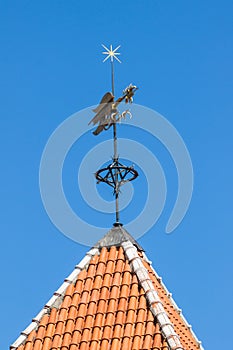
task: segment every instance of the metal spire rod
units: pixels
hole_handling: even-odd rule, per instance
[[[104,62],[109,58],[110,58],[111,66],[111,74],[112,94],[115,100],[115,95],[114,76],[114,59],[121,63],[121,62],[117,56],[121,54],[116,51],[121,47],[119,45],[114,51],[111,44],[109,50],[106,46],[102,45],[106,51],[102,53],[107,55],[103,62]],[[115,189],[114,193],[115,195],[115,207],[116,223],[114,224],[119,224],[119,187],[118,174],[118,170],[116,167],[114,170],[115,185]],[[113,158],[114,162],[118,162],[117,140],[117,131],[116,118],[113,122],[113,136],[114,150],[114,154]]]
[[[120,220],[119,217],[119,188],[118,173],[118,169],[116,168],[114,169],[115,187],[115,192],[114,190],[115,198],[115,214],[116,220],[115,225],[117,225],[121,222],[118,221]],[[118,161],[118,157],[117,144],[117,127],[116,120],[114,120],[113,125],[113,140],[114,152],[113,161],[116,162]],[[115,99],[115,94],[114,75],[114,55],[112,55],[111,57],[110,55],[111,69],[111,78],[112,90],[112,94],[114,97],[114,101]],[[115,53],[112,50],[113,54]]]
[[[114,62],[112,59],[111,64],[111,78],[112,92],[113,96],[115,96],[115,92],[114,79]]]
[[[116,186],[115,191],[115,209],[116,223],[114,224],[119,224],[119,188],[118,175],[118,171],[115,167],[114,174]],[[113,159],[115,163],[116,162],[118,161],[117,140],[117,127],[116,120],[114,120],[113,127],[113,133],[114,151],[114,155]],[[115,61],[111,60],[112,86],[112,92],[113,96],[115,95],[114,86],[114,62]]]

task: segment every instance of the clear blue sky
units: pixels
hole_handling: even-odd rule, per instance
[[[155,146],[168,178],[168,202],[157,225],[139,240],[176,301],[206,349],[229,348],[229,336],[232,332],[232,296],[233,292],[232,275],[232,246],[233,242],[232,221],[232,180],[233,176],[232,155],[233,144],[232,99],[232,33],[232,1],[217,1],[152,0],[144,1],[98,1],[94,2],[72,1],[1,1],[0,3],[0,47],[1,183],[1,286],[0,290],[1,310],[1,349],[6,348],[30,322],[85,253],[88,248],[73,242],[60,233],[49,220],[41,201],[38,182],[40,158],[48,137],[61,122],[73,113],[98,102],[101,96],[110,86],[108,67],[101,63],[101,43],[117,45],[121,44],[122,65],[117,65],[117,88],[119,92],[127,83],[134,82],[141,86],[135,98],[136,102],[154,109],[166,117],[180,132],[189,150],[193,162],[195,181],[193,197],[188,213],[181,224],[172,235],[165,235],[164,230],[176,193],[176,182],[174,166],[160,146]],[[72,178],[74,171],[70,165],[71,186],[76,186]],[[138,210],[140,198],[136,199],[134,209]]]

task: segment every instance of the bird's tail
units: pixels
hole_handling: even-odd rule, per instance
[[[104,125],[99,125],[93,133],[96,137],[100,132],[102,132],[104,129]]]

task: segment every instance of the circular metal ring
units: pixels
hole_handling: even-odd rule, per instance
[[[118,182],[118,187],[119,187],[127,182],[132,181],[138,177],[138,173],[133,167],[133,166],[130,167],[122,165],[117,162],[114,162],[107,167],[106,167],[99,170],[95,173],[95,177],[96,177],[98,183],[100,182],[104,182],[111,186],[112,187],[116,188]],[[116,178],[117,175],[117,180]]]

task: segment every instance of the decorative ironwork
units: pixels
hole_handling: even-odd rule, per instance
[[[114,195],[116,192],[118,188],[119,190],[121,186],[126,183],[134,180],[138,176],[138,172],[135,170],[133,166],[128,167],[119,162],[118,158],[106,167],[99,170],[95,173],[95,176],[97,180],[97,183],[103,182],[114,188]]]
[[[126,166],[119,162],[119,159],[117,149],[117,123],[120,123],[123,117],[125,119],[128,114],[131,119],[132,116],[130,110],[128,109],[120,113],[117,108],[120,103],[124,101],[126,103],[132,103],[134,94],[138,88],[135,85],[131,84],[123,90],[123,95],[115,101],[114,98],[114,59],[121,63],[121,62],[117,56],[121,54],[117,50],[121,47],[119,46],[114,50],[110,44],[110,49],[103,45],[102,45],[106,51],[102,53],[106,55],[104,62],[110,58],[111,68],[112,92],[107,92],[102,98],[98,107],[92,111],[96,114],[89,123],[93,123],[93,125],[99,124],[93,134],[98,135],[101,131],[108,130],[112,125],[113,129],[113,139],[114,151],[113,162],[107,166],[97,171],[95,175],[98,183],[103,182],[110,186],[114,189],[116,214],[116,221],[113,226],[119,226],[123,225],[119,221],[119,199],[120,187],[126,183],[137,178],[138,173],[133,166]]]

